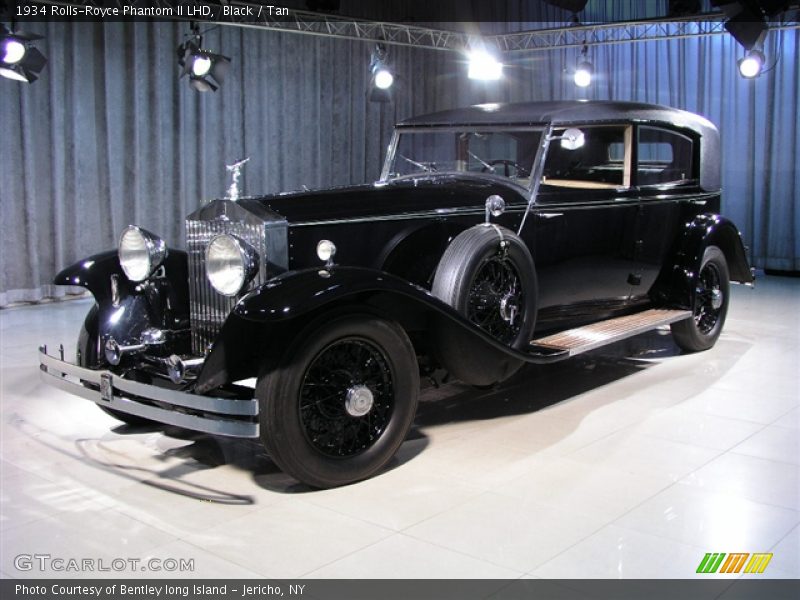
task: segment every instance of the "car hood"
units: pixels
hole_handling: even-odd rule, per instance
[[[384,182],[311,191],[294,192],[240,200],[239,204],[246,208],[253,203],[282,215],[291,224],[359,218],[374,218],[411,213],[443,211],[466,207],[483,207],[487,197],[493,194],[500,194],[508,204],[526,202],[522,189],[509,182],[485,176],[479,176],[438,174],[434,176],[407,178]]]

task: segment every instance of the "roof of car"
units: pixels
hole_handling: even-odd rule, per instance
[[[660,105],[634,102],[573,100],[561,101],[510,103],[490,103],[449,110],[413,117],[402,121],[398,126],[481,125],[567,124],[592,122],[627,121],[631,120],[664,122],[693,129],[701,134],[717,129],[708,119],[686,111]]]

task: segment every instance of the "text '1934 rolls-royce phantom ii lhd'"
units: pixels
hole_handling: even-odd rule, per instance
[[[186,219],[186,250],[169,247],[157,236],[134,225],[123,229],[117,250],[92,256],[58,273],[56,284],[86,286],[96,300],[79,335],[76,365],[40,349],[41,374],[48,383],[88,399],[124,422],[155,422],[217,435],[261,439],[272,459],[288,474],[314,487],[330,487],[358,481],[377,473],[399,449],[414,419],[422,374],[441,369],[469,384],[484,386],[503,381],[526,363],[552,363],[666,324],[683,351],[702,351],[714,346],[727,316],[730,281],[751,284],[753,277],[737,227],[720,215],[720,145],[718,131],[707,119],[681,110],[638,103],[576,101],[481,105],[408,119],[396,127],[380,178],[375,184],[257,197],[238,197],[238,165],[227,197],[206,203]]]

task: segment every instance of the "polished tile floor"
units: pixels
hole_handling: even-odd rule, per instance
[[[717,346],[707,353],[680,356],[667,331],[656,331],[550,367],[528,367],[500,388],[483,392],[456,383],[424,390],[415,429],[387,471],[369,481],[337,490],[311,491],[279,472],[257,444],[178,432],[129,428],[102,413],[92,404],[39,383],[35,349],[39,343],[73,345],[90,299],[0,310],[2,401],[0,433],[2,576],[124,576],[133,572],[19,571],[14,558],[23,553],[110,561],[121,558],[194,559],[196,573],[149,572],[148,576],[259,577],[614,578],[691,577],[706,552],[774,552],[764,576],[800,578],[800,279],[763,277],[755,290],[736,287],[727,326]]]

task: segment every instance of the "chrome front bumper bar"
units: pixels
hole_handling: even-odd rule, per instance
[[[259,437],[259,426],[255,418],[258,414],[258,402],[254,399],[245,400],[209,397],[169,389],[125,379],[106,370],[95,370],[75,365],[49,355],[43,345],[39,350],[40,374],[42,381],[67,392],[90,400],[101,406],[161,423],[201,432],[232,437],[255,438]],[[189,414],[186,409],[193,411],[198,414]],[[157,402],[157,406],[145,401]]]

